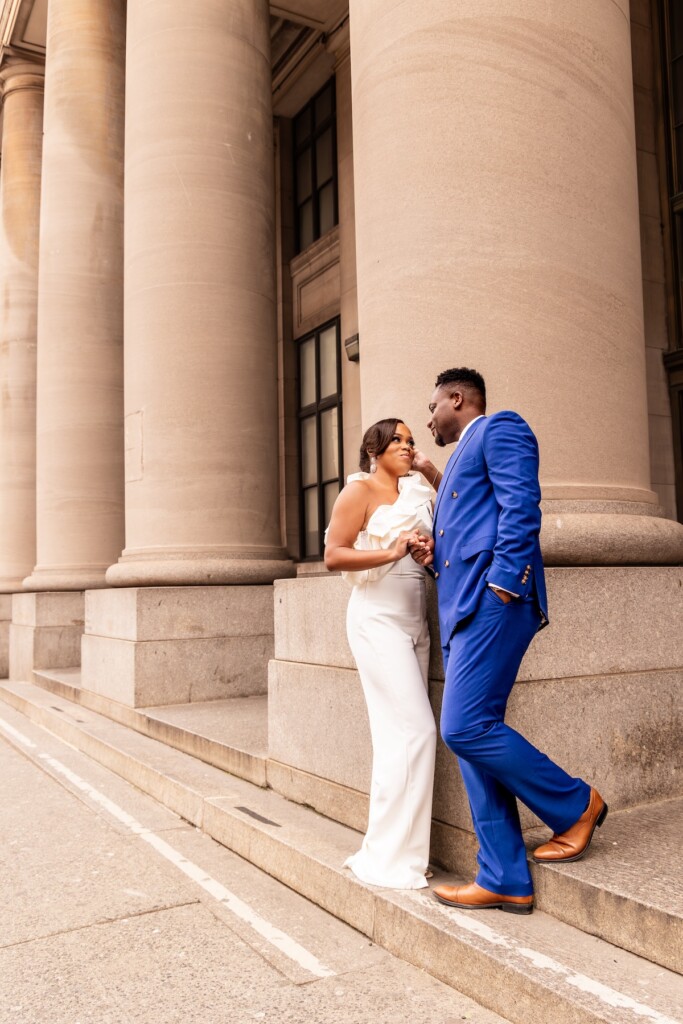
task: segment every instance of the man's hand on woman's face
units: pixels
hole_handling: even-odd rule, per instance
[[[412,469],[420,472],[424,474],[426,470],[433,469],[431,461],[422,451],[416,448],[414,451],[414,456],[412,465]]]

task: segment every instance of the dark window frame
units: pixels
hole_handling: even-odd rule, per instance
[[[294,198],[296,229],[296,254],[302,252],[300,232],[300,211],[307,201],[312,201],[313,213],[313,238],[309,244],[314,244],[322,235],[320,228],[320,192],[331,183],[333,187],[333,227],[339,223],[336,111],[336,96],[335,79],[333,75],[325,84],[301,109],[293,119],[293,166]],[[317,181],[317,164],[316,141],[329,129],[331,129],[332,147],[332,175],[323,181]],[[301,202],[298,201],[298,186],[297,165],[300,157],[310,149],[311,169],[311,195]],[[318,123],[315,122],[315,110],[316,102],[327,89],[330,93],[330,113]],[[309,115],[311,128],[309,133],[302,142],[297,142],[297,124]]]
[[[682,292],[683,222],[683,166],[678,166],[678,156],[676,142],[676,131],[683,133],[683,109],[676,112],[673,105],[674,87],[674,73],[680,80],[680,87],[683,92],[683,52],[674,56],[672,48],[670,19],[669,14],[672,0],[660,0],[659,11],[662,83],[662,100],[665,134],[667,194],[671,235],[669,248],[672,267],[672,279],[674,295],[674,306],[675,328],[672,339],[674,348],[683,348],[683,296]]]
[[[298,433],[300,521],[299,525],[300,543],[300,562],[321,561],[324,553],[325,509],[324,496],[325,486],[337,482],[341,491],[344,479],[343,452],[343,413],[341,343],[341,318],[337,316],[320,325],[297,340],[297,411]],[[321,415],[331,408],[337,408],[338,476],[323,479],[322,470]],[[336,327],[336,355],[337,391],[331,395],[320,398],[320,336],[332,326]],[[316,483],[303,485],[303,453],[302,424],[304,420],[315,416],[316,444]],[[315,401],[303,407],[301,391],[302,376],[301,369],[301,353],[303,343],[315,338]],[[316,553],[306,554],[306,492],[317,490],[318,528],[319,545]]]
[[[681,27],[680,52],[674,53],[670,15],[671,7],[681,0],[660,0],[656,7],[656,14],[659,25],[659,41],[661,72],[661,99],[663,120],[666,185],[665,246],[670,267],[671,299],[669,303],[669,351],[662,355],[668,376],[671,404],[678,518],[683,522],[683,144],[677,144],[677,132],[680,140],[683,135],[683,99],[679,110],[675,109],[674,95],[683,96],[683,21]]]

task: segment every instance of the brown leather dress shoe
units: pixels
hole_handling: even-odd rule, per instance
[[[570,862],[580,860],[587,851],[596,828],[602,825],[608,813],[608,806],[596,789],[591,789],[589,803],[587,809],[574,825],[560,835],[554,834],[551,840],[537,848],[533,854],[533,859],[540,863]]]
[[[529,914],[533,912],[534,896],[508,896],[493,893],[474,883],[463,886],[455,886],[441,885],[434,888],[433,893],[437,900],[446,905],[462,909],[499,909],[505,912],[517,914]]]

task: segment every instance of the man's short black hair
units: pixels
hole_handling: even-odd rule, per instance
[[[434,388],[454,386],[460,386],[466,389],[478,392],[484,407],[486,404],[486,388],[484,379],[480,373],[473,369],[465,367],[447,369],[437,376]]]

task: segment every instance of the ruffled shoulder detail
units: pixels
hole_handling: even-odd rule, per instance
[[[398,480],[399,496],[393,504],[379,506],[372,515],[365,530],[360,533],[354,545],[357,550],[386,549],[392,545],[401,532],[416,529],[425,535],[432,536],[432,513],[433,489],[427,484],[419,473],[411,473]],[[352,586],[377,581],[391,571],[394,562],[371,569],[354,571],[342,571],[341,576]],[[359,472],[347,476],[347,483],[371,479],[369,473]]]
[[[431,532],[433,490],[418,473],[412,473],[399,480],[399,496],[393,504],[379,506],[371,516],[366,528],[367,535],[379,541],[379,547],[387,547],[396,539],[401,532],[419,527],[426,532]]]

